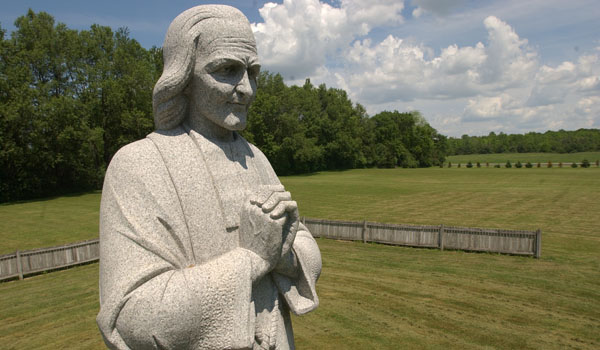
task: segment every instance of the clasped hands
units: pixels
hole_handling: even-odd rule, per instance
[[[291,250],[299,225],[299,215],[296,201],[291,200],[291,194],[285,190],[282,185],[271,185],[267,186],[261,186],[257,192],[250,195],[246,200],[241,210],[240,217],[240,228],[239,233],[240,247],[251,252],[253,282],[257,280],[272,270],[281,271],[289,270],[289,264],[295,264],[295,259]]]

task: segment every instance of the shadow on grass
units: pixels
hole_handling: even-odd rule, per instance
[[[6,202],[0,203],[0,207],[5,206],[20,204],[39,202],[43,202],[67,197],[68,198],[80,197],[86,195],[98,193],[101,193],[101,190],[87,190],[89,191],[84,191],[56,194],[51,196],[38,198],[33,198],[14,201],[10,202]]]
[[[308,177],[318,175],[325,173],[344,173],[349,172],[353,170],[377,169],[379,169],[380,168],[355,168],[353,169],[327,169],[319,171],[295,174],[279,175],[277,176],[284,177]],[[386,168],[382,168],[380,169],[385,169]],[[394,168],[389,168],[392,169]]]

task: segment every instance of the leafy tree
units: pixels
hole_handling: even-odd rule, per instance
[[[29,11],[15,21],[16,29],[7,40],[4,30],[0,30],[0,165],[3,170],[0,175],[0,201],[21,199],[101,187],[105,166],[118,148],[127,143],[143,137],[152,130],[151,93],[157,74],[147,51],[129,37],[125,28],[113,33],[110,28],[93,25],[89,31],[70,30],[62,23],[56,24],[53,17],[46,13]]]
[[[0,168],[0,202],[96,188],[101,186],[106,167],[117,150],[126,144],[141,138],[153,130],[152,105],[152,90],[163,69],[162,49],[154,47],[147,51],[130,37],[126,27],[117,30],[94,24],[87,30],[71,30],[48,14],[31,10],[15,21],[16,30],[7,39],[5,30],[0,27]],[[313,85],[308,78],[303,86],[286,86],[281,75],[264,72],[259,75],[257,97],[249,112],[248,128],[242,134],[263,151],[279,174],[303,173],[329,169],[344,169],[360,167],[417,167],[442,166],[448,150],[455,146],[428,124],[418,111],[406,113],[384,111],[370,118],[362,105],[353,103],[344,90]]]
[[[503,133],[495,134],[493,131],[486,136],[473,136],[463,135],[459,138],[448,138],[448,154],[452,155],[457,154],[475,154],[516,152],[520,153],[529,152],[549,152],[566,153],[588,151],[600,151],[600,129],[580,129],[573,131],[567,131],[563,130],[555,131],[549,131],[542,133],[531,132],[524,134],[515,134],[507,135]]]

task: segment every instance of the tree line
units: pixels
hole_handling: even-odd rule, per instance
[[[486,154],[493,153],[567,153],[591,151],[600,151],[600,129],[581,129],[574,131],[567,131],[563,130],[555,131],[548,131],[544,133],[531,132],[524,134],[505,134],[501,132],[498,134],[491,132],[486,136],[472,136],[464,135],[460,138],[449,138],[447,142],[447,146],[448,155]]]
[[[152,88],[162,68],[162,53],[156,48],[146,50],[130,37],[126,28],[113,32],[109,27],[94,25],[88,30],[79,31],[70,29],[61,23],[55,24],[53,17],[44,12],[36,13],[30,11],[15,21],[16,29],[8,39],[5,30],[0,28],[0,200],[5,201],[44,196],[101,187],[106,166],[115,152],[124,145],[153,131],[151,99]]]
[[[144,49],[124,28],[113,31],[110,27],[93,25],[87,30],[72,30],[46,13],[30,11],[15,21],[15,29],[10,36],[0,26],[0,202],[40,197],[101,188],[106,167],[118,149],[129,143],[142,138],[154,130],[152,111],[152,90],[163,69],[161,48]],[[287,86],[279,73],[260,72],[256,100],[250,108],[248,126],[242,135],[262,149],[279,175],[299,174],[327,170],[367,167],[426,167],[443,164],[446,155],[482,153],[526,152],[571,152],[600,150],[600,130],[592,129],[511,135],[491,133],[487,136],[448,138],[430,126],[419,112],[384,111],[370,117],[363,106],[352,102],[345,90],[314,85],[307,79],[303,86]]]
[[[106,167],[117,150],[126,144],[142,138],[154,130],[152,112],[152,88],[162,72],[162,49],[154,47],[147,50],[130,37],[126,27],[115,31],[106,26],[92,25],[89,30],[72,30],[46,13],[30,11],[15,21],[15,29],[10,36],[0,26],[0,202],[39,197],[84,190],[101,188]],[[446,152],[446,138],[431,127],[419,113],[382,112],[370,118],[364,107],[351,101],[345,91],[320,85],[316,87],[307,80],[303,87],[287,86],[279,74],[264,72],[259,76],[257,97],[249,113],[249,125],[243,136],[263,150],[279,174],[296,174],[322,170],[364,167],[425,167],[442,163]]]
[[[303,86],[287,86],[280,75],[262,71],[258,79],[258,90],[256,99],[250,109],[248,127],[243,133],[244,137],[261,149],[269,159],[278,174],[283,175],[338,169],[345,169],[367,167],[427,167],[439,164],[445,160],[446,137],[440,134],[416,111],[406,113],[384,111],[369,118],[364,107],[359,104],[353,104],[344,90],[333,88],[328,88],[323,84],[315,87],[308,78]]]

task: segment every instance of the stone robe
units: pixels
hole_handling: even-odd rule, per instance
[[[116,154],[108,167],[103,188],[100,219],[100,311],[96,319],[106,344],[113,349],[294,349],[289,312],[303,314],[316,308],[319,302],[314,288],[322,267],[318,246],[306,228],[300,224],[292,250],[298,262],[294,278],[273,271],[252,285],[251,266],[247,251],[238,246],[239,211],[245,199],[243,195],[257,190],[259,185],[281,185],[265,156],[255,147],[236,134],[236,141],[230,144],[231,152],[226,152],[232,163],[211,164],[211,160],[225,150],[192,131],[179,127],[171,130],[155,132],[144,139],[125,146]],[[231,193],[224,187],[238,184]]]

